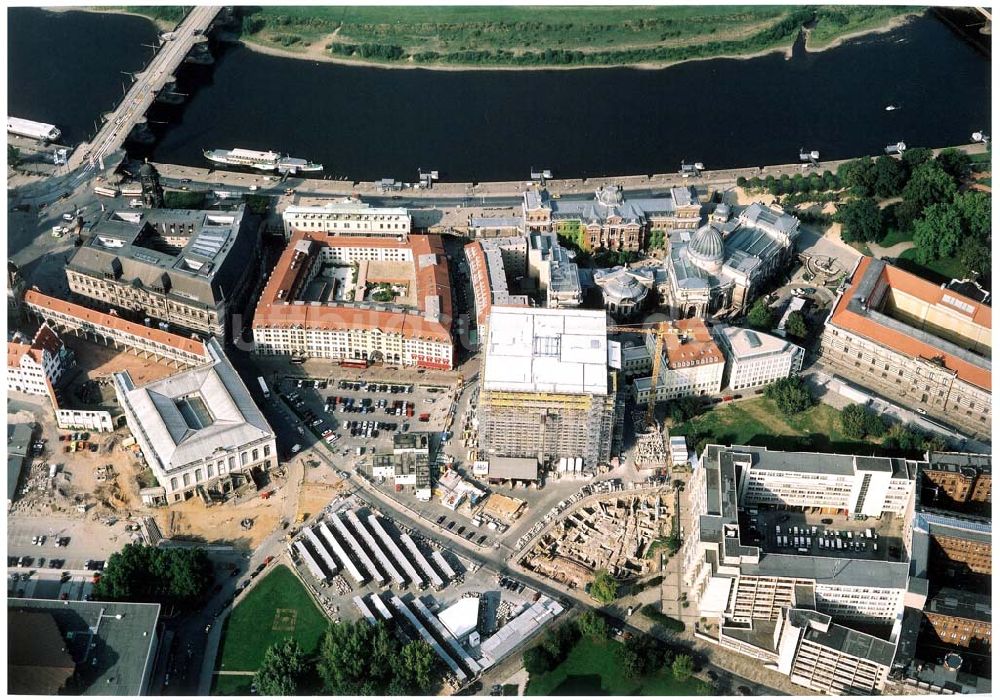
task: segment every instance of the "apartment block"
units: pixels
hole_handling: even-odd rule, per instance
[[[803,348],[785,340],[758,331],[721,324],[712,327],[712,333],[726,357],[726,365],[724,383],[730,390],[736,391],[761,387],[787,377],[797,375],[801,370],[805,353]]]
[[[322,232],[329,236],[366,237],[396,239],[401,237],[405,240],[412,231],[412,217],[405,208],[374,207],[357,199],[348,199],[341,202],[330,203],[322,206],[308,206],[290,205],[281,213],[285,240],[289,241],[295,231]]]
[[[656,392],[656,401],[663,401],[689,396],[701,396],[715,394],[722,390],[726,359],[703,319],[692,318],[670,322],[664,337],[663,352]],[[652,376],[636,378],[633,387],[636,403],[643,403],[648,400],[652,385]],[[646,336],[646,349],[650,357],[655,350],[656,338],[651,334]]]
[[[7,369],[7,381],[10,390],[33,395],[47,395],[72,363],[72,354],[49,325],[43,322],[30,343],[17,333],[13,342],[8,342]]]

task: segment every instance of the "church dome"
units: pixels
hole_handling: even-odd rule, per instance
[[[704,269],[709,270],[713,269],[718,270],[723,262],[724,252],[724,244],[722,236],[719,230],[709,223],[699,229],[691,239],[688,245],[688,253],[693,262]]]

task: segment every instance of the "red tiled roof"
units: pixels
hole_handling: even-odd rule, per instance
[[[668,365],[669,369],[674,369],[702,364],[725,363],[725,357],[719,348],[704,320],[697,318],[692,318],[670,322],[669,326],[679,332],[668,332],[665,337],[664,342]],[[682,344],[682,337],[686,338]]]
[[[198,340],[128,321],[117,316],[104,313],[46,295],[36,290],[28,290],[25,295],[25,301],[27,305],[66,314],[80,321],[85,321],[95,326],[117,330],[155,343],[159,343],[193,354],[206,355],[204,343]]]
[[[12,342],[8,342],[8,349],[7,364],[8,368],[16,368],[20,367],[21,358],[25,355],[29,353],[32,346],[26,343]]]
[[[63,348],[63,343],[56,333],[44,322],[36,334],[31,347],[31,354],[40,365],[43,360],[43,353],[46,351],[55,356]]]
[[[872,261],[871,257],[863,257],[856,270],[850,286],[838,301],[831,314],[830,321],[833,325],[909,356],[929,359],[937,357],[943,358],[944,366],[955,373],[963,381],[991,392],[991,371],[949,354],[910,335],[882,325],[868,317],[849,310],[847,305],[855,295],[862,279]],[[886,264],[881,277],[891,288],[899,290],[932,304],[941,303],[943,294],[948,294],[972,306],[973,310],[968,316],[973,322],[985,327],[991,328],[991,310],[983,305],[950,290],[946,290],[901,269]]]
[[[369,330],[378,329],[390,333],[399,333],[407,337],[448,342],[452,341],[450,330],[452,303],[445,251],[439,236],[411,235],[406,242],[376,238],[354,237],[329,237],[324,233],[295,230],[292,235],[266,286],[256,309],[253,324],[253,328],[286,328],[296,326],[334,330],[347,329]],[[299,262],[293,270],[292,265],[296,255],[295,246],[301,240],[310,240],[317,246],[348,247],[409,248],[412,254],[416,285],[416,297],[419,313],[404,313],[377,310],[355,306],[335,306],[287,300],[288,291],[292,291],[305,265]],[[426,296],[438,295],[440,300],[440,321],[424,318]],[[436,263],[421,268],[419,258],[428,254],[436,255]],[[286,298],[278,299],[279,290],[285,290]]]

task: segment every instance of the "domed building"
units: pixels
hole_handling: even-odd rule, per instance
[[[709,222],[693,233],[686,231],[671,231],[669,255],[664,264],[669,279],[666,287],[664,304],[673,318],[705,317],[722,313],[741,315],[759,294],[764,282],[784,268],[794,255],[799,229],[798,219],[779,210],[755,203],[743,210],[735,220],[728,220],[729,209],[728,205],[719,205]]]
[[[619,320],[631,319],[640,315],[645,307],[650,290],[656,282],[656,275],[658,271],[651,268],[630,268],[621,266],[605,270],[595,270],[593,280],[601,290],[606,311],[613,317]]]

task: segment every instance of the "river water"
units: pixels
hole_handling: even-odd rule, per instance
[[[880,153],[886,144],[904,140],[910,145],[952,145],[967,142],[972,131],[990,128],[990,62],[938,21],[927,16],[887,34],[864,37],[813,55],[798,48],[789,61],[780,53],[747,60],[721,59],[686,63],[664,69],[587,69],[564,71],[446,71],[377,69],[272,57],[238,46],[219,53],[209,84],[202,85],[164,133],[151,154],[158,161],[205,166],[201,149],[239,147],[277,150],[324,163],[328,175],[365,180],[387,177],[413,181],[419,168],[439,170],[446,181],[478,181],[526,179],[530,166],[550,168],[557,178],[674,172],[682,160],[703,162],[710,169],[794,162],[800,148],[819,150],[824,160]],[[74,136],[110,104],[119,85],[117,71],[142,61],[153,25],[131,17],[41,13],[35,10],[10,11],[10,113],[56,123]],[[55,33],[73,49],[54,52],[51,44],[33,41]],[[114,45],[117,64],[106,53]]]

